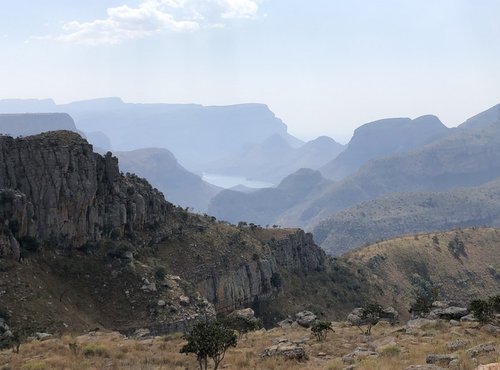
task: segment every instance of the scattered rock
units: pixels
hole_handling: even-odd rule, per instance
[[[163,300],[158,300],[157,304],[159,307],[163,307],[166,306],[166,302]]]
[[[385,349],[389,347],[393,347],[397,346],[396,340],[394,337],[388,336],[390,337],[383,337],[372,342],[371,345],[375,350],[375,351],[379,353],[383,351]]]
[[[320,352],[316,355],[319,357],[324,357],[328,355],[324,352]]]
[[[267,348],[261,353],[261,357],[283,356],[287,359],[302,360],[306,359],[306,354],[304,348],[293,344],[283,343],[285,344],[278,344]]]
[[[426,357],[426,362],[427,364],[431,364],[445,366],[449,366],[450,362],[459,358],[455,355],[449,354],[431,354]]]
[[[495,351],[495,347],[493,343],[485,343],[471,348],[466,351],[466,352],[470,357],[474,358],[482,354],[491,352]]]
[[[156,284],[153,282],[149,282],[149,280],[145,278],[143,278],[143,285],[141,288],[143,291],[148,292],[156,292],[157,290]]]
[[[35,333],[35,338],[41,341],[44,341],[52,338],[53,336],[52,334],[40,332],[36,332],[38,333]]]
[[[473,314],[469,314],[460,318],[460,321],[463,322],[476,322],[478,321]]]
[[[277,323],[278,326],[284,328],[282,327],[287,327],[292,325],[294,322],[294,320],[287,318]]]
[[[466,347],[468,343],[467,341],[461,339],[457,339],[447,343],[447,349],[453,352]]]
[[[481,327],[481,331],[485,332],[489,334],[497,336],[500,335],[500,327],[495,325],[490,324],[486,324]]]
[[[299,325],[303,327],[308,328],[313,324],[316,319],[317,318],[315,314],[309,311],[301,311],[296,314],[296,321]]]
[[[360,361],[367,358],[378,358],[379,354],[376,352],[366,349],[367,348],[358,347],[352,352],[343,356],[342,357],[342,361],[347,364],[352,364],[356,362],[356,361]]]
[[[140,328],[135,331],[133,336],[137,338],[142,338],[150,335],[150,330],[145,328]]]
[[[407,370],[443,370],[443,368],[432,364],[427,364],[429,365],[412,365],[404,369]]]
[[[453,319],[449,321],[450,326],[460,326],[460,322],[456,320],[453,320]]]
[[[437,320],[433,320],[422,318],[416,318],[418,319],[413,319],[408,321],[407,323],[407,327],[410,328],[416,329],[420,329],[425,326],[429,327],[434,326],[436,326],[437,322]]]

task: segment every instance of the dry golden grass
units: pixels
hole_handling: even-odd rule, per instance
[[[413,364],[424,364],[427,355],[433,353],[450,353],[446,345],[454,339],[467,340],[468,346],[454,353],[459,356],[460,370],[475,370],[475,365],[465,353],[466,349],[482,343],[493,342],[497,345],[497,353],[479,357],[479,363],[484,364],[499,361],[500,339],[478,330],[475,335],[466,334],[466,330],[471,326],[450,327],[446,324],[426,329],[418,335],[410,335],[389,326],[375,326],[369,339],[361,335],[358,328],[348,327],[336,322],[335,333],[330,333],[325,342],[315,342],[308,329],[300,328],[280,328],[252,333],[240,340],[237,347],[230,349],[221,367],[225,369],[300,370],[343,370],[346,366],[340,357],[351,352],[358,346],[380,343],[386,345],[378,350],[380,356],[375,359],[367,359],[356,363],[356,370],[399,370]],[[161,369],[186,370],[197,369],[197,364],[193,355],[180,354],[179,351],[184,342],[180,334],[143,340],[128,339],[118,333],[110,332],[99,332],[80,336],[66,336],[41,342],[36,341],[21,346],[20,354],[15,354],[8,350],[0,352],[0,369],[44,370],[61,369]],[[305,340],[304,346],[308,357],[306,361],[300,362],[276,357],[263,359],[259,356],[262,350],[282,338],[293,340]]]

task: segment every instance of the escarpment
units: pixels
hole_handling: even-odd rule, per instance
[[[23,138],[0,137],[0,264],[7,266],[0,274],[0,288],[7,290],[0,308],[14,312],[14,321],[23,317],[45,315],[47,321],[63,327],[62,319],[71,322],[66,313],[68,305],[92,322],[97,322],[109,328],[130,331],[140,325],[158,331],[182,327],[184,322],[191,322],[213,305],[220,312],[225,312],[279,295],[286,294],[287,284],[279,279],[287,274],[304,274],[322,269],[325,259],[324,253],[312,242],[312,237],[299,230],[240,228],[210,217],[190,213],[170,203],[144,179],[120,173],[117,159],[110,153],[103,156],[93,152],[92,146],[74,132],[56,131]],[[53,302],[48,309],[31,310],[29,302],[40,302],[37,291],[27,282],[23,292],[23,307],[15,304],[21,300],[17,290],[11,287],[14,282],[32,279],[36,275],[41,287],[47,285],[47,301]],[[6,260],[22,261],[13,267]],[[59,300],[52,299],[53,292],[58,292]],[[32,269],[36,263],[40,270]]]
[[[122,237],[125,232],[148,231],[166,220],[165,215],[171,205],[165,201],[161,193],[153,189],[148,183],[133,176],[122,176],[119,172],[117,159],[108,154],[103,157],[93,152],[92,146],[75,133],[67,131],[58,131],[22,138],[0,137],[0,189],[10,189],[17,192],[15,196],[9,196],[8,190],[3,199],[7,208],[13,211],[10,215],[4,211],[3,218],[10,224],[19,225],[17,232],[19,237],[29,236],[64,247],[79,247],[88,242],[96,242],[112,235]],[[16,205],[21,197],[26,199],[25,211],[16,210]]]

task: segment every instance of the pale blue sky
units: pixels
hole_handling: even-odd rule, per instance
[[[457,125],[470,116],[500,102],[500,1],[494,0],[125,0],[105,1],[101,0],[0,0],[0,98],[53,98],[60,103],[96,97],[119,96],[130,102],[200,103],[218,105],[249,102],[266,103],[289,127],[290,132],[305,140],[324,134],[346,143],[355,127],[372,120],[397,116],[415,117],[430,113],[436,114],[449,126]]]

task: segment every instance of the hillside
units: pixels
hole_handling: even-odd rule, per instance
[[[125,152],[114,152],[120,163],[120,167],[123,172],[127,172],[134,173],[147,179],[152,185],[160,190],[171,203],[185,207],[189,207],[195,211],[203,213],[207,211],[210,199],[218,193],[221,189],[202,180],[200,176],[190,172],[180,165],[173,154],[166,149],[148,148]]]
[[[293,147],[282,137],[276,134],[261,143],[256,144],[242,151],[239,155],[216,162],[207,167],[207,171],[211,173],[223,173],[228,175],[245,177],[273,183],[277,184],[288,175],[302,168],[318,169],[341,153],[344,147],[330,138],[325,136],[319,137],[304,144],[298,147]]]
[[[372,161],[361,168],[358,172],[339,182],[330,185],[320,193],[313,194],[304,201],[282,214],[276,222],[283,225],[292,225],[311,228],[322,220],[340,211],[361,203],[390,193],[403,192],[440,191],[465,186],[475,186],[497,179],[500,168],[500,125],[492,124],[485,127],[479,127],[473,130],[459,130],[443,139],[433,142],[415,150]]]
[[[412,120],[408,118],[395,118],[379,120],[362,125],[355,130],[352,138],[348,144],[346,149],[337,157],[330,162],[326,164],[320,169],[324,176],[331,179],[339,180],[348,176],[355,172],[366,163],[372,160],[411,150],[440,138],[448,134],[449,130],[437,117],[430,115],[426,115]]]
[[[486,110],[468,119],[458,127],[461,129],[472,129],[487,126],[493,123],[500,124],[500,104],[497,105]]]
[[[438,290],[440,300],[451,300],[461,302],[467,302],[478,297],[485,297],[499,293],[500,281],[500,230],[491,228],[472,228],[403,237],[377,243],[351,252],[344,256],[349,261],[366,266],[369,271],[370,281],[381,288],[382,302],[390,302],[401,312],[406,312],[416,293],[434,288]],[[461,242],[464,249],[458,248]]]
[[[266,188],[250,192],[241,192],[233,190],[224,190],[211,199],[207,212],[221,219],[236,223],[240,221],[245,221],[263,225],[273,224],[280,214],[296,204],[302,202],[309,194],[321,191],[330,181],[324,179],[320,172],[310,169],[303,168],[288,176],[280,182],[280,184],[274,188]]]
[[[486,225],[496,227],[500,226],[500,179],[496,181],[480,186],[440,192],[406,193],[399,193],[387,195],[355,206],[346,210],[339,212],[320,222],[313,230],[315,241],[329,254],[337,255],[364,245],[398,236],[424,232],[441,231],[462,227],[482,226]]]
[[[58,332],[87,330],[96,326],[127,332],[143,327],[161,333],[185,327],[206,314],[224,313],[243,306],[254,306],[268,323],[311,304],[311,295],[317,295],[320,288],[325,299],[320,305],[326,311],[326,303],[348,310],[369,292],[369,286],[359,286],[357,294],[347,296],[351,284],[360,285],[365,280],[360,272],[350,271],[341,263],[328,267],[324,252],[314,244],[311,235],[296,229],[263,229],[259,227],[236,227],[211,217],[192,214],[165,201],[162,194],[138,176],[120,174],[118,160],[109,154],[102,156],[93,152],[91,146],[75,132],[59,131],[21,138],[0,137],[0,292],[0,317],[7,318],[12,327]],[[341,283],[333,290],[326,285],[330,276]],[[273,303],[277,297],[286,301],[286,305]]]

